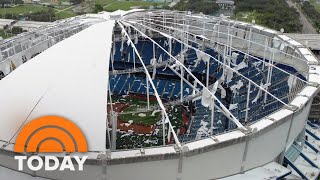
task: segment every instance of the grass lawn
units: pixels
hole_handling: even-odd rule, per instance
[[[102,5],[103,6],[114,2],[118,2],[115,0],[96,0],[96,3]]]
[[[13,36],[14,35],[6,34],[3,29],[1,29],[0,32],[0,36],[4,39],[8,38]]]
[[[161,113],[159,112],[154,113],[154,116],[151,116],[153,112],[154,111],[147,111],[149,112],[144,112],[140,114],[144,114],[147,116],[139,116],[140,113],[134,113],[124,114],[120,114],[120,119],[123,121],[127,122],[131,120],[136,124],[151,125],[155,124],[159,119]],[[119,97],[117,98],[113,98],[113,102],[117,102],[128,103],[130,104],[130,106],[124,109],[123,112],[132,112],[136,111],[137,108],[142,107],[147,107],[147,100],[136,98],[132,98],[128,97],[124,98]],[[154,100],[150,100],[150,105],[158,104],[157,101]]]
[[[30,5],[21,5],[10,8],[0,8],[0,15],[4,16],[6,14],[16,14],[14,15],[27,14],[37,12],[45,10],[45,11],[49,9],[49,7],[47,7],[40,5],[34,5],[28,4]],[[57,19],[62,19],[72,17],[77,15],[74,12],[73,14],[72,8],[68,9],[64,11],[59,12],[58,10],[67,9],[65,8],[72,7],[69,5],[67,6],[57,6],[57,8],[54,8],[56,15],[59,18]]]
[[[56,17],[57,15],[58,19],[63,19],[72,17],[76,16],[76,14],[69,10],[65,10],[67,11],[56,12]]]
[[[70,7],[73,5],[58,5],[54,6],[55,8],[53,9],[58,10],[62,10]]]
[[[97,0],[97,3],[101,2],[102,5],[106,7],[103,9],[110,12],[118,10],[118,9],[123,10],[129,10],[132,8],[130,7],[139,6],[144,7],[151,6],[168,5],[168,3],[160,3],[154,2],[136,1],[121,1],[101,0]],[[106,4],[108,6],[105,6]]]
[[[0,8],[0,13],[3,17],[6,14],[18,14],[16,15],[23,14],[27,14],[31,12],[38,12],[44,10],[48,10],[48,7],[47,7],[40,5],[20,5],[10,8]]]
[[[96,3],[101,5],[103,6],[105,11],[115,11],[119,9],[124,10],[130,10],[131,8],[132,7],[137,6],[144,7],[155,6],[164,5],[168,5],[168,3],[144,2],[146,1],[127,1],[107,0],[96,0]],[[23,4],[25,5],[20,5],[10,8],[0,8],[0,14],[2,17],[6,14],[24,15],[49,9],[49,7],[44,6],[40,5],[28,4]],[[62,19],[72,17],[77,15],[72,11],[72,8],[59,12],[59,10],[62,10],[67,8],[71,6],[72,5],[57,5],[54,9],[57,17],[59,18],[57,19]],[[69,1],[67,0],[61,0],[64,1]]]

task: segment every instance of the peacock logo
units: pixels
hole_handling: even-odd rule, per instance
[[[67,152],[65,153],[79,152],[83,153],[88,152],[87,142],[80,128],[70,121],[64,118],[57,116],[46,116],[33,120],[23,127],[17,137],[14,148],[14,152],[19,153],[60,153]],[[53,170],[57,169],[59,165],[59,161],[57,157],[53,156],[45,156],[45,165],[45,170]],[[38,156],[33,156],[28,159],[28,163],[29,169],[34,170],[40,170],[43,164],[43,160]],[[72,161],[70,156],[65,156],[60,166],[60,170],[64,170],[66,167],[73,171]],[[77,156],[73,156],[79,166],[79,170],[82,170],[83,164],[87,158],[87,155],[80,158]],[[14,156],[19,162],[19,170],[23,170],[23,160],[27,159],[27,156]],[[54,166],[50,166],[49,160],[56,162]],[[35,160],[39,161],[38,162],[36,167],[32,165]]]
[[[64,118],[56,116],[46,116],[34,120],[27,124],[20,132],[18,136],[14,147],[14,151],[22,153],[23,152],[31,153],[42,152],[48,153],[50,152],[54,153],[67,152],[87,152],[87,143],[85,138],[82,132],[75,124],[68,120]]]

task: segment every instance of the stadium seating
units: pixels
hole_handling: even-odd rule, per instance
[[[222,65],[218,62],[218,58],[223,63],[223,56],[218,54],[215,50],[208,48],[204,51],[216,59],[210,58],[209,75],[215,79],[211,84],[225,74],[225,86],[229,88],[242,82],[242,86],[235,90],[232,90],[230,102],[220,96],[219,92],[216,93],[217,98],[232,112],[234,116],[244,123],[246,115],[246,109],[248,88],[249,82],[241,76],[233,73],[230,83],[226,81],[228,73],[223,71]],[[271,96],[266,94],[259,88],[251,84],[250,88],[248,114],[248,121],[252,122],[268,115],[284,105]],[[194,102],[196,111],[190,115],[188,132],[178,137],[183,142],[201,138],[211,134],[211,110],[201,105],[201,100]],[[259,60],[252,57],[247,57],[243,54],[239,52],[231,52],[236,54],[236,56],[229,56],[231,61],[230,67],[235,68],[242,63],[243,67],[238,70],[244,76],[259,85],[266,84],[268,73],[268,65],[264,64],[262,59]],[[180,98],[181,88],[181,81],[171,69],[164,67],[156,68],[156,76],[153,82],[159,95],[163,99],[172,100]],[[129,93],[146,94],[147,92],[146,78],[142,73],[138,74],[123,74],[111,76],[110,81],[111,90],[113,94],[121,95],[125,95]],[[271,79],[271,84],[267,90],[276,97],[287,103],[289,90],[288,81],[289,75],[273,67]],[[114,54],[115,69],[127,69],[133,67],[133,57],[132,48],[127,46],[128,43],[116,42],[117,50],[123,45],[123,51],[126,51],[125,55],[119,51]],[[199,78],[206,79],[207,65],[203,61],[197,62],[198,58],[194,50],[190,49],[186,53],[184,64]],[[216,108],[214,113],[213,134],[217,134],[237,127],[230,121]],[[140,40],[136,45],[137,49],[142,55],[143,62],[148,66],[153,57],[152,50],[153,46],[151,42],[146,40]],[[172,45],[172,56],[178,56],[181,50],[181,43],[174,42]],[[183,98],[193,94],[192,88],[185,82],[183,85]],[[158,60],[161,55],[163,61],[168,61],[169,57],[164,51],[157,47],[156,57]],[[169,48],[166,38],[155,38],[155,41],[169,52]],[[296,73],[295,69],[279,64],[274,64],[278,67],[291,73]],[[150,95],[154,95],[154,91],[150,86],[149,91]],[[141,66],[141,64],[136,57],[136,67]],[[197,85],[197,88],[201,91],[201,86]]]

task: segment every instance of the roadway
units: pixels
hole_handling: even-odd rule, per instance
[[[300,16],[300,21],[303,26],[302,33],[305,34],[317,34],[317,31],[316,30],[307,18],[302,12],[300,8],[297,7],[296,3],[294,3],[290,0],[287,0],[287,2],[290,7],[294,7],[296,9]]]
[[[297,7],[295,3],[294,4],[291,0],[287,0],[287,2],[290,7],[294,7],[298,12],[300,15],[300,21],[303,26],[302,30],[302,34],[286,34],[290,37],[294,39],[302,44],[306,45],[306,42],[308,42],[307,45],[309,48],[314,49],[318,49],[320,48],[320,44],[318,40],[320,39],[320,34],[316,34],[318,33],[312,24],[302,12],[300,8]],[[319,102],[318,101],[319,98],[315,98],[313,102],[313,106],[311,108],[309,116],[311,118],[319,118],[320,116],[319,110],[318,112],[319,106],[320,105],[315,105]],[[320,60],[320,59],[319,55],[315,56]],[[319,93],[317,96],[318,97],[320,96],[320,94]]]
[[[45,22],[29,21],[19,21],[12,26],[16,27],[20,27],[27,31],[35,29],[40,27],[43,26],[51,24],[51,22]],[[0,19],[0,28],[2,28],[2,30],[5,25],[9,25],[10,23],[14,21],[15,20],[9,19]]]

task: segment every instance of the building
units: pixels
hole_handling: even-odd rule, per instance
[[[216,2],[219,6],[221,9],[233,9],[234,7],[234,1],[232,0],[217,0]]]

